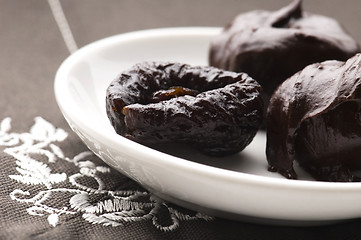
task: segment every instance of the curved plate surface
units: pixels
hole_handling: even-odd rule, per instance
[[[207,65],[209,42],[222,29],[207,27],[181,28],[155,29],[123,34],[100,40],[84,47],[65,60],[58,70],[55,81],[55,92],[57,101],[62,112],[71,127],[91,150],[108,164],[139,183],[152,192],[168,200],[190,208],[225,217],[258,220],[268,223],[277,223],[288,224],[299,223],[303,224],[322,223],[329,221],[336,221],[361,217],[361,183],[330,183],[314,181],[298,169],[301,180],[288,180],[275,173],[268,172],[265,154],[265,133],[259,132],[251,144],[241,153],[225,158],[215,158],[207,157],[186,147],[169,146],[163,147],[171,154],[149,148],[117,135],[108,121],[105,110],[105,92],[108,85],[120,72],[136,63],[144,61],[177,61],[194,65]]]

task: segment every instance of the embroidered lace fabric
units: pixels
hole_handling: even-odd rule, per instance
[[[79,215],[87,222],[104,226],[118,227],[130,222],[150,221],[156,229],[167,232],[175,230],[179,225],[181,221],[186,221],[203,219],[207,221],[213,218],[199,213],[186,213],[172,206],[136,185],[128,188],[119,187],[118,184],[125,181],[130,181],[103,164],[89,151],[84,151],[70,157],[66,155],[58,144],[66,140],[68,133],[62,129],[54,127],[51,123],[38,116],[29,132],[17,133],[11,131],[11,118],[5,118],[0,125],[0,145],[6,147],[3,151],[15,158],[16,163],[15,174],[8,175],[11,179],[21,184],[18,188],[13,188],[10,194],[11,199],[25,205],[27,214],[46,219],[49,225],[56,227],[68,215]],[[161,212],[168,214],[169,223],[159,221]]]

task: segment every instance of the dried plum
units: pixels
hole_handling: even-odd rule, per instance
[[[355,181],[359,179],[352,174],[351,170],[361,169],[360,157],[361,153],[361,55],[357,54],[346,62],[336,61],[327,61],[310,65],[282,83],[271,98],[267,114],[267,145],[266,149],[270,170],[279,172],[287,178],[296,179],[297,175],[293,167],[294,159],[303,168],[320,181]]]
[[[344,61],[353,56],[360,51],[358,44],[343,28],[336,20],[329,17],[304,12],[301,7],[302,0],[295,0],[287,6],[274,12],[258,10],[240,14],[231,22],[225,27],[221,34],[215,37],[212,42],[210,50],[209,59],[210,65],[226,70],[238,72],[245,72],[258,81],[263,88],[266,105],[268,105],[268,100],[279,84],[308,65],[314,63],[321,62],[327,60],[337,60]]]
[[[246,74],[224,71],[213,67],[199,66],[191,66],[186,64],[161,62],[144,62],[136,65],[120,74],[108,87],[106,95],[106,111],[112,125],[117,133],[130,139],[146,145],[155,143],[174,142],[186,143],[210,155],[220,156],[235,153],[245,148],[252,140],[258,130],[263,118],[263,100],[261,96],[262,89],[258,83]]]

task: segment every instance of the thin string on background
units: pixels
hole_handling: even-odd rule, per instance
[[[64,41],[70,53],[74,53],[78,48],[67,20],[59,0],[48,0],[51,10],[57,24],[62,35]]]

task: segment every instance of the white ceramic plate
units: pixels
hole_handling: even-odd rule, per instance
[[[315,224],[361,217],[361,183],[330,183],[313,181],[298,170],[302,180],[287,180],[275,173],[268,172],[265,156],[265,134],[260,132],[249,147],[241,153],[227,158],[214,158],[206,157],[194,151],[175,148],[171,155],[138,144],[116,134],[107,118],[105,110],[105,91],[108,85],[120,72],[136,63],[148,60],[177,61],[195,65],[207,65],[209,41],[220,32],[219,28],[192,28],[155,29],[124,34],[111,37],[95,42],[81,49],[66,59],[57,72],[55,83],[56,98],[62,112],[71,127],[91,150],[108,164],[136,181],[155,194],[182,206],[213,215],[275,224]]]

